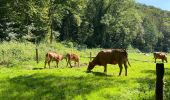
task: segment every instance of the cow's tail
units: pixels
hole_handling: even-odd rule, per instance
[[[127,60],[128,64],[131,68],[131,66],[128,59]]]
[[[125,56],[127,60],[128,65],[131,67],[131,66],[128,59],[128,54],[126,50],[124,48]]]

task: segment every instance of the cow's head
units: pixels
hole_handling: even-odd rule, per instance
[[[89,62],[88,69],[87,67],[87,72],[89,72],[94,68],[95,64],[93,62]]]

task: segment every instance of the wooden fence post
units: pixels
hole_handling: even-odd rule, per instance
[[[36,57],[37,65],[39,63],[38,54],[38,46],[36,44]]]
[[[2,50],[2,58],[4,63],[5,61],[4,56],[5,58],[4,54],[5,56],[5,52],[6,51]]]
[[[164,64],[162,63],[157,63],[156,66],[156,92],[155,90],[156,94],[156,100],[163,100],[163,84],[164,70]]]
[[[92,53],[90,51],[90,62],[92,58]]]

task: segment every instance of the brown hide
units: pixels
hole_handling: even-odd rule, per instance
[[[104,66],[104,72],[107,72],[107,64],[118,64],[120,69],[119,75],[121,75],[122,69],[122,67],[123,69],[122,64],[124,64],[125,72],[126,77],[127,75],[127,61],[129,65],[130,65],[128,61],[128,55],[126,51],[127,50],[121,49],[105,49],[107,50],[103,50],[99,52],[95,58],[94,58],[92,62],[90,62],[88,67],[87,70],[90,71],[97,65]]]
[[[80,59],[78,55],[74,53],[67,53],[66,57],[67,65],[68,67],[68,63],[72,69],[71,61],[74,61],[74,66],[75,66],[77,62],[79,68],[79,59]]]
[[[165,53],[163,52],[154,52],[153,54],[154,56],[155,62],[156,64],[156,59],[161,59],[164,64],[164,59],[167,63],[168,62],[167,59],[167,57]]]
[[[52,61],[56,61],[57,68],[58,66],[59,61],[63,60],[63,55],[59,54],[58,54],[55,52],[50,51],[50,53],[49,51],[46,55],[45,61],[45,65],[44,68],[46,68],[46,64],[47,62],[50,69],[50,62]]]

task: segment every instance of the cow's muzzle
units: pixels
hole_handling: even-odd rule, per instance
[[[92,70],[87,70],[86,73],[90,73],[91,71]]]

